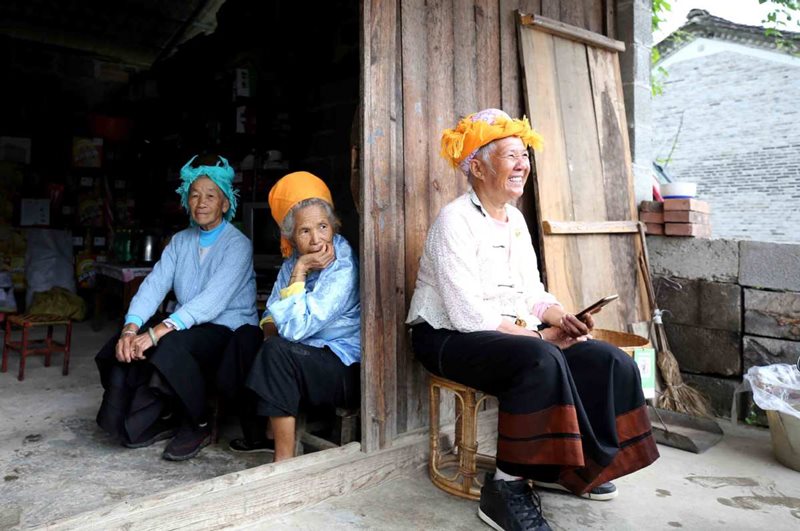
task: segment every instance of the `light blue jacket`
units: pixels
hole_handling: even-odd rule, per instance
[[[228,222],[214,243],[209,248],[201,264],[199,253],[200,228],[194,227],[186,229],[174,235],[151,272],[145,279],[131,302],[126,320],[130,322],[146,321],[154,314],[169,291],[174,291],[178,303],[175,311],[171,316],[183,329],[205,323],[212,323],[226,326],[233,330],[245,324],[257,324],[256,285],[252,259],[252,245],[249,239],[231,224]]]
[[[281,337],[287,340],[319,348],[327,346],[348,366],[361,360],[359,278],[357,258],[346,239],[337,233],[333,240],[336,259],[324,270],[311,270],[306,278],[304,291],[282,299],[281,290],[288,287],[291,274],[299,256],[295,253],[283,262],[263,316],[272,318]]]

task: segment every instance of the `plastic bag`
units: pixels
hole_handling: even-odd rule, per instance
[[[752,390],[754,401],[761,409],[779,411],[800,419],[800,371],[797,367],[787,364],[775,364],[767,366],[751,367],[744,376],[743,384]]]
[[[32,303],[26,313],[35,314],[41,314],[54,315],[79,321],[84,319],[86,315],[86,303],[81,297],[61,287],[55,287],[43,292],[35,292]]]
[[[74,275],[71,233],[63,230],[43,229],[28,229],[27,234],[28,243],[25,264],[28,290],[26,296],[26,308],[30,306],[35,292],[44,292],[55,286],[62,287],[72,292],[76,291]]]

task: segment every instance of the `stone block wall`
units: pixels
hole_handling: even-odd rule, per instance
[[[749,367],[781,363],[795,364],[800,354],[800,245],[730,240],[707,240],[649,236],[647,241],[659,308],[665,311],[663,318],[670,348],[680,365],[684,380],[707,394],[717,415],[729,417],[734,392]]]

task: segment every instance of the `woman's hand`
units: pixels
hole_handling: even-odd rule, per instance
[[[274,322],[268,321],[263,324],[262,329],[264,337],[264,341],[271,337],[277,336],[278,332],[277,328]]]
[[[595,323],[591,314],[585,314],[580,319],[574,315],[565,312],[560,305],[553,305],[547,309],[542,317],[544,322],[552,326],[557,327],[564,331],[569,337],[576,338],[589,334],[594,327]]]
[[[509,320],[503,319],[497,329],[500,332],[517,335],[524,335],[541,339],[553,344],[562,349],[568,348],[578,342],[587,340],[593,338],[588,333],[577,337],[573,337],[566,333],[563,329],[553,326],[537,331],[533,331],[513,323]]]
[[[580,319],[572,314],[564,313],[559,320],[556,326],[565,332],[569,337],[576,338],[587,335],[594,327],[594,321],[591,314],[586,314]]]
[[[317,270],[321,270],[326,268],[334,261],[335,257],[334,247],[332,243],[325,243],[320,251],[319,251],[302,255],[298,260],[298,265],[302,264],[302,266],[306,271]]]
[[[591,335],[587,334],[573,337],[568,334],[562,329],[558,327],[550,327],[540,331],[544,339],[562,349],[565,349],[579,342],[591,339]]]
[[[133,349],[135,334],[122,334],[117,342],[115,350],[116,358],[119,362],[128,363],[132,361]]]
[[[139,327],[132,323],[128,323],[123,329],[119,338],[116,344],[115,351],[116,359],[123,363],[130,363],[133,359],[133,350],[134,342]]]
[[[135,336],[133,344],[133,360],[141,360],[145,359],[144,352],[150,348],[154,346],[151,338],[149,333],[145,333]]]

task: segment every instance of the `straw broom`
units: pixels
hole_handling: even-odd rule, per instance
[[[654,341],[657,351],[657,364],[665,387],[660,395],[656,399],[656,406],[665,409],[700,417],[711,417],[711,412],[709,400],[704,394],[683,381],[678,363],[668,344],[665,330],[661,318],[662,312],[657,306],[655,294],[650,273],[649,260],[643,223],[639,223],[639,230],[642,247],[642,253],[639,257],[639,261],[645,281],[645,285],[652,312],[652,325]]]

